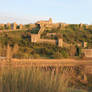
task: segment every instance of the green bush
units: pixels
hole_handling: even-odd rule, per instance
[[[62,58],[63,57],[61,53],[60,52],[57,52],[53,53],[52,57],[58,59]]]

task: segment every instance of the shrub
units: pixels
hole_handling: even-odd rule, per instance
[[[62,58],[63,57],[61,53],[60,52],[57,52],[53,53],[52,57],[58,59]]]

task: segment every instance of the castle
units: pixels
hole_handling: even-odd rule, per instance
[[[45,39],[43,39],[40,37],[43,32],[47,26],[49,27],[50,26],[51,28],[51,24],[53,27],[52,19],[51,18],[47,21],[39,21],[34,24],[38,25],[40,28],[40,29],[38,33],[39,34],[31,34],[31,42],[36,43],[47,43],[51,44],[56,45],[59,47],[63,47],[63,39],[61,38],[56,39],[58,40]]]
[[[56,39],[45,39],[41,38],[41,34],[46,30],[55,29],[59,29],[57,28],[62,29],[63,27],[63,29],[69,25],[70,24],[62,23],[53,23],[52,19],[50,17],[48,21],[42,21],[44,20],[38,21],[34,24],[31,24],[29,25],[31,30],[33,30],[35,28],[39,28],[39,30],[37,34],[31,34],[31,42],[34,43],[46,43],[58,46],[59,47],[70,47],[71,45],[72,44],[65,43],[62,38],[59,38],[59,37]],[[4,29],[4,27],[8,28],[10,30],[16,30],[14,31],[19,30],[26,28],[23,26],[25,25],[19,24],[21,25],[16,24],[16,22],[15,22],[11,24],[10,23],[4,24],[0,24],[0,28]],[[83,48],[85,48],[82,50],[82,54],[83,53],[88,57],[92,57],[92,50],[90,49],[85,49],[87,46],[87,42],[84,42],[80,44],[77,44],[82,47]],[[83,29],[81,28],[85,26],[85,28],[87,28],[91,25],[85,25],[81,23],[79,25],[80,30]],[[55,37],[56,33],[48,33],[47,35],[49,36],[54,35]]]
[[[40,37],[41,35],[45,30],[45,29],[54,28],[63,28],[68,26],[68,24],[63,23],[59,23],[55,24],[53,23],[51,18],[47,21],[39,21],[34,24],[40,27],[39,33],[38,31],[38,34],[31,34],[31,42],[36,43],[46,43],[55,45],[59,47],[70,47],[71,45],[72,44],[68,44],[64,42],[62,38],[59,38],[55,40],[49,39],[43,39]],[[84,53],[86,57],[92,57],[92,49],[85,49],[87,46],[87,42],[82,42],[80,46],[83,48],[81,53]],[[81,28],[85,25],[81,24],[79,26],[81,31]],[[57,35],[54,33],[50,33],[47,35]],[[86,28],[88,28],[88,25],[86,25]]]
[[[52,19],[51,18],[47,21],[41,21],[43,20],[36,22],[36,24],[43,25],[48,25],[52,24]]]
[[[0,24],[0,29],[1,29],[4,30],[2,29],[7,30],[7,29],[12,30],[23,29],[23,25],[21,24],[19,25],[15,23],[17,22],[12,23],[10,24],[11,23],[4,24]]]
[[[46,43],[54,45],[57,45],[59,47],[63,47],[63,39],[60,38],[56,40],[46,39],[44,39],[40,38],[40,34],[31,34],[31,42],[34,43]]]

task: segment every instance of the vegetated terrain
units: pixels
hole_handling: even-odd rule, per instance
[[[77,25],[71,24],[70,25],[65,27],[61,29],[57,28],[59,29],[46,30],[46,32],[45,30],[42,36],[46,38],[46,37],[51,39],[51,37],[47,37],[46,34],[49,33],[56,33],[58,37],[59,36],[63,38],[65,42],[70,43],[76,44],[84,41],[89,43],[88,46],[90,46],[90,43],[92,46],[91,42],[92,44],[92,26],[89,26],[89,28],[86,28],[85,25],[80,29],[79,25],[75,24]],[[56,38],[52,36],[52,40],[54,38]]]
[[[83,66],[77,66],[73,69],[67,69],[67,67],[63,67],[59,68],[59,71],[54,71],[54,68],[53,67],[43,68],[22,67],[20,66],[21,67],[16,67],[9,65],[11,63],[7,63],[8,67],[4,67],[0,69],[0,92],[92,92],[92,75],[88,74],[86,75],[87,79],[88,80],[83,79],[85,78],[83,77],[85,72]]]
[[[62,37],[66,43],[71,44],[75,44],[70,47],[64,47],[60,48],[56,46],[48,44],[40,43],[36,44],[38,43],[31,43],[31,39],[30,34],[32,33],[36,33],[39,31],[36,29],[25,31],[21,31],[23,30],[16,32],[15,30],[14,32],[0,33],[0,42],[1,46],[0,44],[1,54],[2,52],[4,56],[5,55],[3,51],[3,50],[7,50],[7,44],[10,44],[11,52],[13,53],[12,57],[19,58],[63,58],[79,56],[80,58],[81,48],[76,45],[79,44],[80,44],[85,41],[88,42],[88,47],[86,48],[92,48],[92,26],[90,26],[87,28],[86,29],[85,25],[80,29],[79,25],[71,25],[73,24],[70,25],[65,27],[61,29],[60,28],[47,30],[47,29],[45,30],[41,36],[42,38],[51,39],[57,39],[59,37],[61,38]],[[47,33],[56,33],[56,36],[47,36]],[[14,54],[13,52],[14,50]]]
[[[67,67],[61,67],[57,72],[52,66],[47,68],[43,67],[42,68],[34,67],[30,66],[29,64],[25,62],[25,67],[20,65],[23,65],[24,62],[19,63],[21,64],[14,62],[6,62],[5,60],[5,65],[0,64],[0,92],[92,92],[92,74],[88,74],[84,69],[84,66],[76,66],[75,68],[71,69]],[[36,30],[33,30],[23,31],[22,30],[17,32],[16,31],[12,32],[2,33],[0,33],[0,53],[3,57],[4,56],[7,54],[7,50],[9,55],[7,56],[11,56],[14,58],[65,58],[78,56],[80,57],[81,48],[76,45],[77,46],[65,47],[61,48],[50,44],[44,44],[38,43],[40,44],[35,43],[31,43],[30,38],[31,40],[30,34],[33,33],[37,33]],[[83,41],[87,41],[88,43],[88,47],[86,48],[92,48],[92,39],[92,31],[91,27],[88,29],[87,30],[84,26],[80,31],[79,28],[77,25],[71,25],[63,29],[59,29],[45,30],[43,34],[42,33],[42,38],[55,39],[60,36],[61,37],[63,38],[66,43],[70,43],[75,44],[80,43]],[[46,34],[51,32],[57,34],[56,37],[47,37]],[[16,63],[16,65],[12,66],[12,63]],[[0,61],[0,63],[4,63],[4,61]],[[84,75],[85,73],[85,77]]]

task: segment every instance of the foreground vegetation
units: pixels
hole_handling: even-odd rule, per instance
[[[15,68],[11,66],[10,65],[8,69],[8,66],[6,70],[4,67],[1,71],[0,80],[0,92],[91,92],[92,90],[91,85],[92,81],[89,77],[89,81],[87,82],[82,82],[81,83],[80,78],[82,78],[82,72],[85,72],[81,70],[83,69],[81,68],[75,68],[75,70],[66,71],[68,70],[64,68],[59,69],[59,72],[54,72],[56,71],[51,70],[51,68],[50,68],[47,70],[40,68],[25,68],[27,67],[21,68],[23,67],[19,68]],[[78,78],[79,76],[79,80]]]

